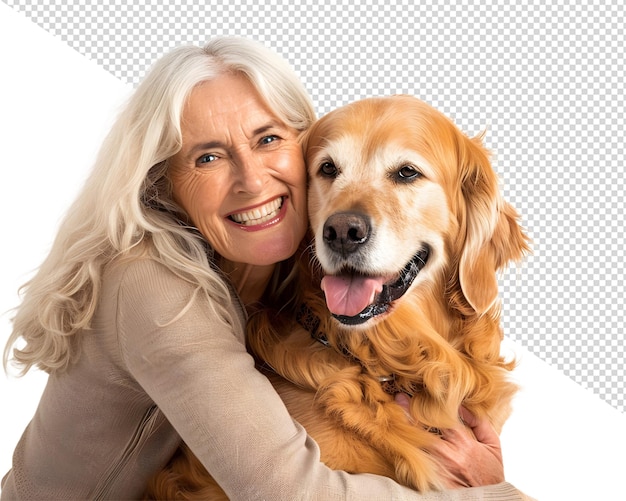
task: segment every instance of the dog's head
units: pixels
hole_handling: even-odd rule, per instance
[[[519,260],[527,249],[527,239],[517,224],[517,213],[499,195],[498,182],[480,138],[469,139],[445,116],[424,102],[408,95],[362,100],[330,112],[315,123],[302,139],[309,176],[309,213],[315,241],[315,252],[324,274],[322,285],[330,311],[345,325],[357,325],[382,316],[409,291],[444,279],[455,302],[480,314],[490,309],[497,299],[497,270],[511,260]]]

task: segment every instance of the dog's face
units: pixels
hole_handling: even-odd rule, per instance
[[[345,325],[356,325],[382,318],[407,293],[436,280],[451,280],[442,276],[452,270],[467,301],[476,312],[485,312],[497,298],[496,270],[511,259],[519,259],[526,246],[525,237],[515,222],[516,214],[499,196],[496,177],[480,141],[467,138],[444,116],[423,102],[407,95],[359,101],[331,112],[315,123],[302,139],[309,177],[309,215],[315,240],[315,251],[324,274],[322,285],[330,311]]]

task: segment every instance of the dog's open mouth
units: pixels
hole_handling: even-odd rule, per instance
[[[386,312],[389,308],[392,302],[403,296],[427,262],[430,255],[430,248],[426,244],[406,265],[401,271],[398,277],[388,281],[388,277],[365,276],[354,271],[348,271],[339,275],[325,276],[322,280],[321,286],[325,294],[328,308],[336,319],[346,325],[356,325],[361,324],[376,316]]]

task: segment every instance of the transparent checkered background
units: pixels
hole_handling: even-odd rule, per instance
[[[609,2],[550,1],[518,2],[491,1],[431,2],[414,5],[415,0],[363,0],[358,7],[345,0],[307,1],[182,0],[155,2],[17,0],[5,2],[121,79],[136,84],[154,59],[178,44],[200,44],[216,34],[242,35],[260,40],[286,57],[303,79],[321,115],[339,105],[370,95],[409,93],[422,98],[453,118],[468,135],[487,128],[487,145],[496,152],[495,166],[502,179],[505,196],[517,207],[534,242],[534,254],[521,267],[510,270],[501,280],[506,334],[622,412],[626,409],[625,392],[624,236],[625,48],[625,10],[620,0]]]

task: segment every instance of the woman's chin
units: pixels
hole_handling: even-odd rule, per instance
[[[287,259],[294,255],[298,247],[298,243],[293,239],[287,239],[283,240],[279,239],[273,239],[273,240],[257,245],[253,246],[250,257],[250,264],[261,265],[269,265],[278,263]]]

